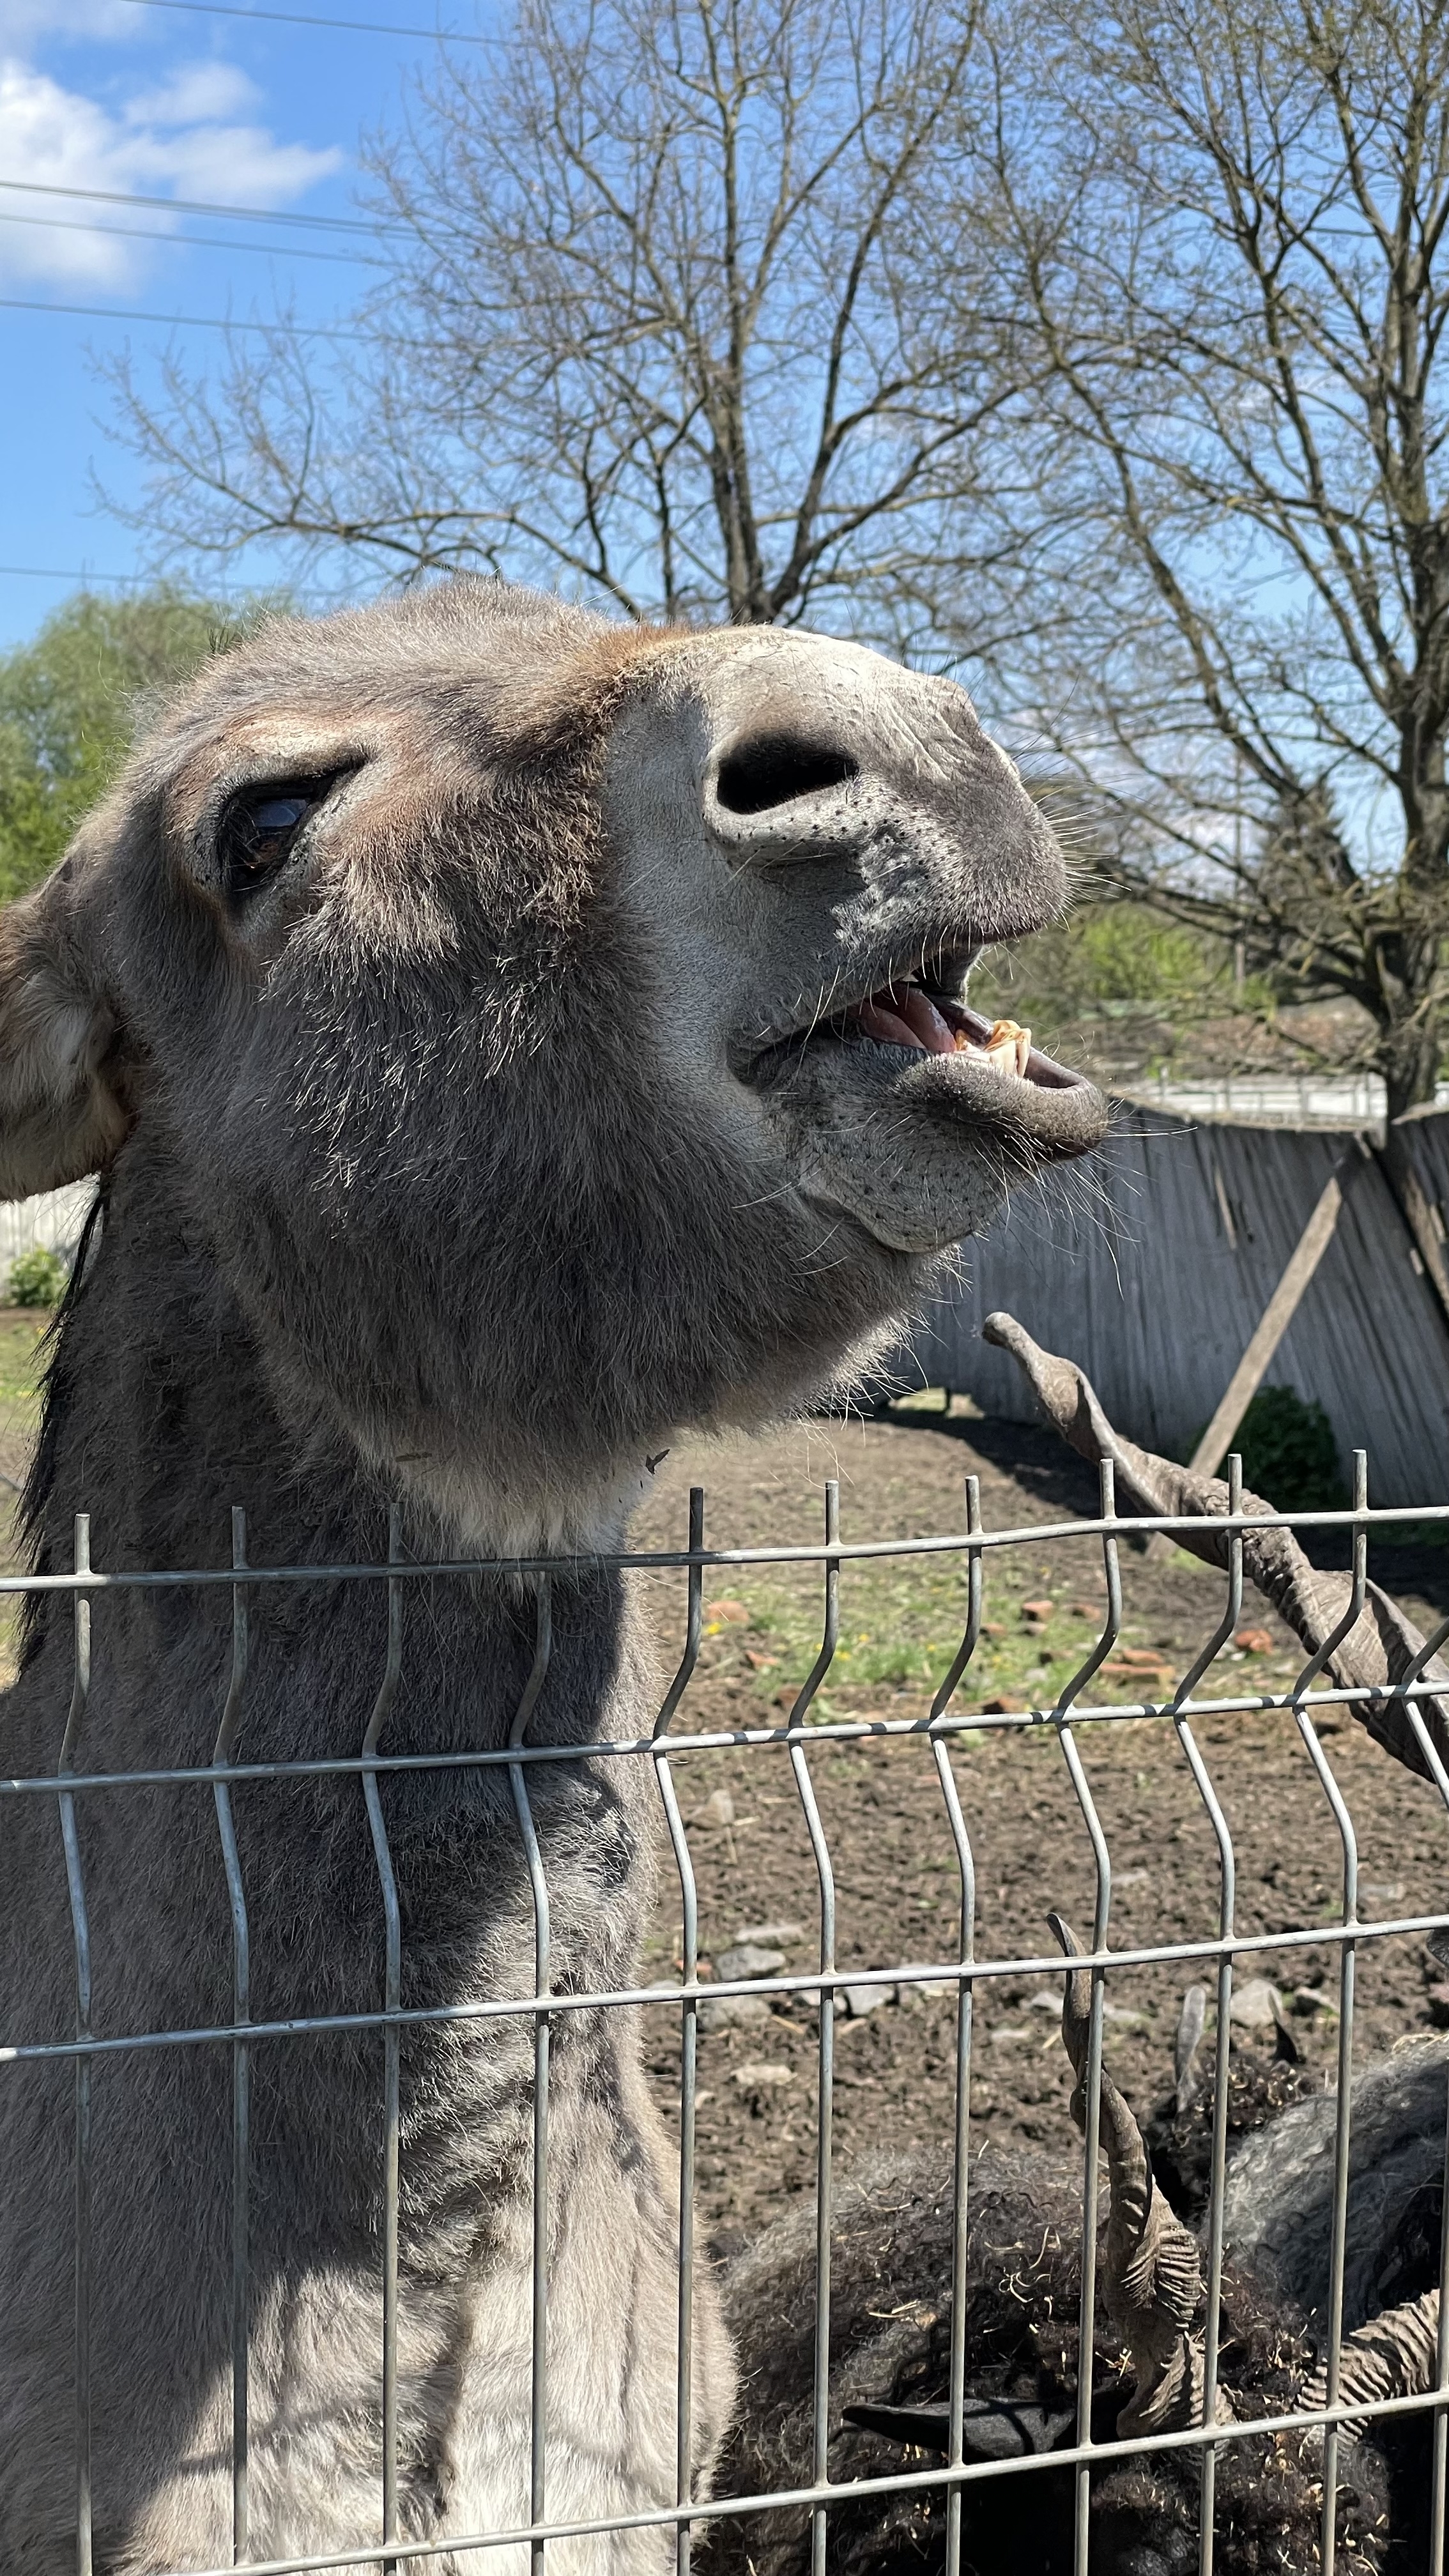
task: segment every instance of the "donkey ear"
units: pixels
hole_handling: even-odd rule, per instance
[[[72,856],[32,894],[0,911],[0,1200],[20,1199],[84,1178],[110,1161],[131,1120],[120,1091],[120,1045],[117,1019],[104,994],[100,960],[80,896],[83,869]]]

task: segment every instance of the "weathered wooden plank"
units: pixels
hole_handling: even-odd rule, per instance
[[[1135,1105],[1122,1108],[1095,1166],[1021,1197],[1002,1226],[967,1248],[961,1281],[931,1309],[913,1343],[917,1376],[972,1394],[985,1410],[1010,1419],[1029,1419],[1032,1399],[1011,1362],[979,1340],[979,1321],[996,1306],[1010,1309],[1040,1342],[1080,1360],[1124,1432],[1163,1454],[1187,1457],[1203,1433],[1329,1179],[1355,1141],[1341,1129],[1296,1130],[1181,1118]],[[1371,1499],[1390,1505],[1443,1498],[1449,1478],[1449,1335],[1382,1174],[1365,1155],[1310,1286],[1281,1340],[1269,1375],[1325,1405],[1345,1460],[1355,1445],[1369,1450]],[[1414,1121],[1413,1149],[1436,1224],[1449,1212],[1449,1115]]]
[[[1338,1174],[1331,1175],[1212,1418],[1189,1462],[1196,1473],[1213,1476],[1221,1464],[1332,1237],[1344,1199]]]

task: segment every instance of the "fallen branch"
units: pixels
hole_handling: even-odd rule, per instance
[[[985,1319],[983,1337],[1014,1356],[1056,1430],[1084,1460],[1114,1462],[1117,1510],[1132,1517],[1181,1518],[1189,1525],[1172,1533],[1178,1546],[1226,1571],[1229,1535],[1213,1525],[1229,1512],[1227,1483],[1148,1452],[1114,1431],[1088,1379],[1076,1364],[1042,1350],[1011,1315],[999,1311]],[[1379,1696],[1351,1703],[1354,1715],[1391,1755],[1422,1778],[1435,1775],[1411,1713],[1412,1705],[1440,1762],[1449,1770],[1449,1668],[1390,1596],[1370,1580],[1361,1616],[1329,1657],[1325,1669],[1333,1681],[1346,1688],[1370,1689]],[[1352,1604],[1352,1577],[1315,1568],[1290,1529],[1273,1527],[1243,1533],[1243,1571],[1314,1655],[1339,1624]],[[1397,1695],[1396,1687],[1422,1679],[1444,1689],[1410,1704]],[[1273,1507],[1245,1490],[1241,1509],[1249,1519],[1270,1514]]]

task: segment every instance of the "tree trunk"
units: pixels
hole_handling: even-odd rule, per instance
[[[1387,1095],[1386,1114],[1390,1124],[1434,1100],[1441,1052],[1441,1034],[1436,1022],[1427,1027],[1388,1032],[1378,1051],[1378,1069],[1383,1072]]]
[[[1435,1017],[1425,1023],[1388,1032],[1378,1054],[1387,1092],[1387,1116],[1381,1164],[1418,1256],[1419,1263],[1449,1321],[1449,1260],[1442,1217],[1423,1186],[1412,1152],[1412,1113],[1434,1101],[1440,1054],[1440,1035]]]

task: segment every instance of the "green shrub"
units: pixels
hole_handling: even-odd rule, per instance
[[[16,1307],[53,1307],[59,1303],[67,1281],[67,1265],[58,1254],[42,1246],[35,1246],[18,1256],[11,1265],[9,1276],[9,1302]]]
[[[1281,1511],[1333,1509],[1347,1504],[1332,1425],[1320,1402],[1305,1399],[1289,1386],[1264,1386],[1253,1396],[1231,1445],[1242,1457],[1244,1486]]]

